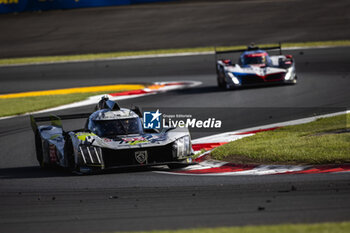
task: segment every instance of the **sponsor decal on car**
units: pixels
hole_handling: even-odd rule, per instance
[[[103,138],[103,141],[107,143],[109,143],[113,141],[112,139],[107,138]]]
[[[165,141],[167,138],[165,134],[160,134],[162,135],[149,135],[145,136],[146,139],[152,143],[156,142]]]
[[[88,138],[87,137],[95,136],[97,135],[93,133],[89,133],[79,132],[80,133],[76,133],[77,138],[82,141],[84,141]]]
[[[144,137],[134,137],[130,138],[122,138],[122,142],[124,142],[130,145],[134,145],[144,143],[149,143],[149,141]]]
[[[57,162],[58,158],[57,160],[56,147],[56,146],[52,144],[50,144],[49,147],[49,152],[50,162],[54,163]]]

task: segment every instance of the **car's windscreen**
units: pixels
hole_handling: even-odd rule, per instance
[[[137,134],[141,134],[143,131],[141,122],[139,118],[128,118],[128,119],[106,120],[92,120],[92,124],[91,131],[92,131],[96,134],[101,137],[111,137],[120,135]]]
[[[246,56],[245,55],[243,64],[247,65],[252,64],[266,64],[266,57],[264,56]]]

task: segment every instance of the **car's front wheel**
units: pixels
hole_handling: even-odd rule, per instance
[[[227,90],[231,90],[232,88],[232,86],[231,86],[227,83],[226,82],[225,89]]]
[[[293,81],[293,84],[296,84],[297,82],[297,77],[296,75]]]
[[[226,82],[224,78],[222,76],[218,75],[217,78],[217,83],[218,87],[223,88],[227,87],[226,86]]]
[[[44,162],[43,153],[43,149],[42,140],[40,136],[38,131],[36,131],[35,134],[35,141],[36,157],[38,162],[41,168],[42,166],[42,168],[46,167]]]
[[[66,161],[66,166],[71,172],[78,171],[79,171],[79,167],[77,163],[75,162],[75,158],[73,149],[73,145],[72,141],[68,135],[65,140],[64,153]]]
[[[188,166],[188,164],[177,163],[174,163],[166,165],[170,168],[168,169],[177,169],[184,168]]]

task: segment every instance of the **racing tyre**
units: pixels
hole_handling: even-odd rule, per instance
[[[290,80],[287,82],[285,83],[288,85],[293,85],[297,84],[297,77],[293,78],[295,79]]]
[[[225,88],[226,87],[226,83],[224,79],[225,78],[223,78],[219,76],[217,76],[217,84],[219,88]]]
[[[296,75],[293,81],[293,84],[296,84],[297,82],[297,77]]]
[[[77,171],[79,170],[79,166],[76,164],[74,155],[73,146],[72,142],[69,136],[65,138],[64,154],[65,154],[66,161],[66,165],[68,169],[72,172]]]
[[[36,131],[35,134],[35,144],[36,154],[37,160],[41,168],[42,166],[42,168],[46,167],[44,162],[43,155],[43,151],[42,140],[40,136],[38,131]]]
[[[168,169],[177,169],[184,168],[188,166],[188,164],[175,163],[174,164],[170,164],[166,165],[170,168]]]

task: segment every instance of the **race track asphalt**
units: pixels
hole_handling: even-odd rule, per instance
[[[338,221],[350,220],[350,173],[334,174],[255,176],[220,176],[216,177],[178,176],[156,173],[167,169],[162,167],[151,169],[120,170],[107,174],[91,176],[75,176],[60,170],[43,170],[38,167],[35,159],[33,134],[30,128],[28,116],[0,121],[0,146],[1,150],[0,175],[0,232],[97,232],[227,226]],[[317,113],[337,111],[347,108],[350,104],[350,93],[348,88],[350,83],[350,48],[330,48],[326,49],[308,49],[289,51],[295,58],[300,82],[294,86],[279,86],[228,91],[221,90],[216,87],[213,56],[196,56],[165,58],[139,59],[132,60],[10,67],[0,67],[1,93],[81,86],[134,82],[192,80],[204,82],[201,86],[128,100],[120,101],[121,106],[139,105],[145,108],[158,108],[166,110],[182,106],[188,112],[205,118],[213,114],[222,120],[226,131],[309,116]],[[92,111],[93,105],[76,109],[61,111],[61,113],[72,113]],[[82,122],[70,121],[64,123],[65,129],[81,127]],[[216,133],[209,131],[194,131],[193,138]]]

